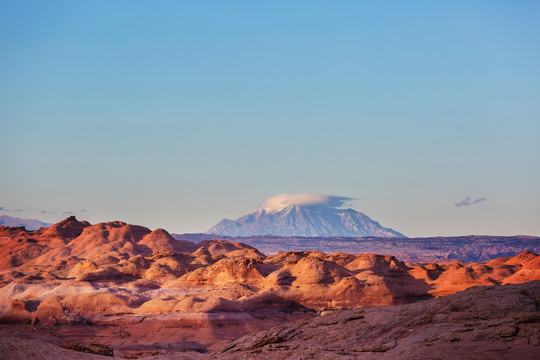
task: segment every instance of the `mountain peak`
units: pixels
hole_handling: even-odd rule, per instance
[[[370,236],[385,237],[405,237],[404,235],[389,228],[382,227],[378,222],[371,219],[366,215],[351,208],[343,209],[337,208],[336,205],[341,205],[348,198],[317,194],[296,194],[302,196],[292,196],[287,194],[268,199],[263,205],[272,205],[251,212],[235,220],[224,219],[206,232],[206,233],[232,236],[272,235],[281,236],[337,236],[360,237]]]

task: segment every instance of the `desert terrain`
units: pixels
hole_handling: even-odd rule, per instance
[[[456,260],[468,262],[482,262],[501,257],[511,257],[517,255],[526,250],[536,253],[540,253],[540,237],[523,235],[509,236],[476,235],[447,237],[403,238],[361,237],[319,237],[281,236],[263,235],[240,237],[225,236],[217,234],[173,234],[173,237],[179,240],[187,240],[197,243],[204,240],[219,239],[243,243],[254,247],[266,255],[272,255],[280,252],[299,251],[320,251],[326,253],[341,252],[353,254],[371,253],[392,255],[403,261],[412,262],[442,262]]]
[[[292,358],[320,357],[325,358],[407,358],[407,351],[413,351],[420,358],[426,358],[431,351],[456,356],[470,348],[474,357],[487,351],[505,358],[518,354],[538,354],[540,257],[532,252],[475,263],[454,260],[435,262],[405,262],[391,255],[332,253],[313,251],[283,252],[268,256],[246,244],[226,240],[210,239],[197,242],[175,239],[164,229],[153,230],[117,221],[92,225],[70,217],[50,227],[32,231],[19,227],[0,227],[0,332],[3,338],[0,347],[13,358],[40,358],[35,349],[64,358],[78,358],[89,344],[101,344],[106,348],[90,351],[127,358],[155,356],[162,358]]]

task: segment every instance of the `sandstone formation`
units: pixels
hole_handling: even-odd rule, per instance
[[[221,351],[211,355],[210,359],[306,359],[310,358],[325,359],[435,359],[447,360],[462,359],[511,359],[534,360],[540,358],[540,280],[525,284],[479,287],[448,296],[407,305],[380,307],[367,307],[358,309],[338,311],[315,319],[286,324],[269,330],[247,336],[234,342]]]
[[[462,292],[439,298],[404,305],[369,307],[333,311],[316,318],[291,322],[241,338],[210,354],[201,353],[202,349],[188,343],[166,347],[155,342],[152,349],[135,353],[128,358],[193,360],[200,359],[284,359],[411,359],[415,360],[494,359],[510,359],[535,360],[540,356],[540,280],[522,284],[475,287]],[[106,357],[63,349],[111,348],[104,345],[90,345],[64,344],[62,348],[43,339],[31,340],[29,334],[21,337],[5,336],[0,338],[0,352],[6,360],[28,359],[106,359]],[[119,346],[114,354],[118,356],[125,347]]]
[[[0,227],[0,329],[25,330],[31,339],[46,334],[61,342],[99,342],[105,340],[117,353],[130,354],[171,347],[173,353],[191,349],[202,352],[218,350],[242,336],[295,320],[315,318],[322,314],[337,310],[371,306],[408,304],[463,291],[471,287],[526,283],[540,279],[540,256],[529,252],[479,263],[469,263],[458,261],[410,263],[389,255],[309,252],[305,251],[287,252],[267,256],[250,246],[225,240],[208,240],[197,243],[176,240],[163,229],[152,230],[118,221],[93,225],[71,217],[46,229],[28,231],[23,228]]]
[[[77,352],[43,341],[11,337],[0,337],[0,351],[3,360],[19,360],[23,359],[32,360],[50,360],[69,359],[92,360],[96,360],[111,359],[108,357],[92,354]]]

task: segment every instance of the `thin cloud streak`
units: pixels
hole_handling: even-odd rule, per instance
[[[486,198],[478,198],[474,200],[470,197],[467,197],[466,199],[454,204],[454,206],[458,207],[458,208],[466,206],[468,206],[480,203],[486,201]]]

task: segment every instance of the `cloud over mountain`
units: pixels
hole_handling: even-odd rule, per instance
[[[207,233],[231,236],[272,235],[283,236],[350,236],[355,237],[362,236],[405,237],[405,235],[391,229],[382,227],[379,223],[371,219],[366,215],[352,209],[340,208],[354,198],[321,194],[305,193],[303,194],[282,194],[266,199],[261,205],[262,209],[255,210],[235,220],[224,219],[209,229]]]
[[[306,193],[302,194],[282,194],[266,199],[260,206],[264,209],[277,211],[292,205],[307,207],[314,207],[337,208],[344,206],[346,202],[354,200],[354,198],[330,195],[313,193]]]

